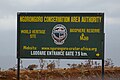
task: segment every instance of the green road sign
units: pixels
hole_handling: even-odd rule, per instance
[[[17,52],[18,50],[17,57],[20,58],[36,58],[55,59],[99,59],[103,59],[103,53],[104,29],[104,14],[102,13],[18,13],[17,18]]]

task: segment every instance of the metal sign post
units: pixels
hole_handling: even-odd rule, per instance
[[[102,66],[102,80],[104,80],[104,76],[105,72],[104,67],[104,56],[105,44],[105,34],[104,32],[103,43],[103,53]],[[104,25],[104,24],[103,23],[103,25]]]
[[[17,80],[20,80],[20,58],[18,58],[17,61]]]
[[[17,13],[17,80],[20,80],[20,17],[19,15],[18,17],[19,13]]]
[[[102,59],[102,80],[104,80],[104,59]]]

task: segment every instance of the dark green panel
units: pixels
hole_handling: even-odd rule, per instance
[[[103,55],[103,50],[104,44],[103,46],[104,36],[104,14],[102,13],[19,13],[18,16],[18,27],[17,25],[18,30],[17,33],[18,31],[17,43],[18,53],[17,57],[24,58],[34,58],[59,59],[57,58],[66,59],[103,59],[104,53]],[[66,22],[44,22],[44,20],[42,22],[34,22],[34,20],[30,22],[24,22],[20,21],[20,17],[22,17],[23,16],[32,17],[37,16],[35,17],[42,16],[43,18],[44,19],[46,15],[50,17],[53,16],[61,17],[59,16],[66,17],[70,17],[70,21]],[[81,22],[82,21],[82,17],[85,17],[83,16],[92,17],[101,17],[101,22],[89,22],[91,21],[85,22]],[[80,23],[79,21],[77,22],[71,22],[71,20],[73,16],[81,17],[80,18]],[[35,33],[34,32],[33,34],[34,30],[38,30],[39,34]],[[90,30],[91,29],[95,30],[93,32],[89,32]],[[32,38],[29,36],[33,35],[33,37]],[[81,32],[75,32],[79,30]],[[71,30],[74,30],[72,33]],[[53,36],[54,34],[54,38],[53,40]],[[43,33],[40,32],[44,31],[43,32]],[[56,42],[56,43],[54,42],[55,40]],[[82,31],[80,30],[84,30]],[[45,34],[44,32],[45,30]],[[63,40],[63,44],[62,42]],[[85,33],[84,31],[85,30]],[[25,31],[27,32],[24,32]]]

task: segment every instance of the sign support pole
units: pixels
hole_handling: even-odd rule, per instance
[[[105,40],[105,32],[104,34],[103,37],[104,35],[103,40],[103,53],[102,66],[102,80],[104,80],[104,52]]]
[[[20,58],[18,58],[17,61],[17,80],[20,80]]]
[[[102,80],[104,80],[104,59],[102,59]]]

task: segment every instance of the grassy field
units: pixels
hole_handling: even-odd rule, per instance
[[[21,70],[20,73],[20,80],[101,80],[101,68],[63,68],[65,69],[60,68],[59,69],[47,70],[49,69],[45,70]],[[112,68],[106,67],[105,70],[105,80],[120,80],[120,67],[116,67]],[[16,75],[17,77],[17,71],[9,70],[5,71],[0,71],[0,80],[17,80]]]

